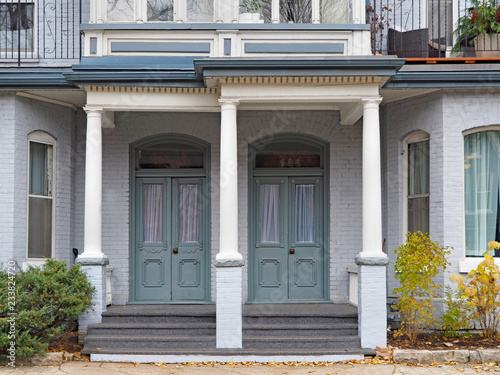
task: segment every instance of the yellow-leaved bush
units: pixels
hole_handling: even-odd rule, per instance
[[[429,236],[420,232],[408,233],[406,243],[395,249],[397,260],[395,265],[396,277],[399,281],[401,286],[393,290],[398,296],[397,310],[402,314],[402,327],[400,332],[406,335],[410,341],[414,342],[420,332],[437,325],[437,321],[433,313],[435,308],[432,304],[433,299],[440,297],[438,292],[441,287],[434,282],[433,278],[446,269],[449,264],[446,257],[450,252],[448,247],[443,247],[437,242],[432,242]]]
[[[493,257],[486,252],[484,255],[484,259],[475,270],[470,270],[466,279],[459,275],[454,275],[450,276],[450,280],[458,283],[458,289],[461,298],[467,301],[467,305],[470,309],[471,317],[479,322],[482,332],[484,338],[493,338],[497,336],[500,322],[500,269],[495,263]],[[488,244],[490,251],[500,248],[500,242],[492,241]]]

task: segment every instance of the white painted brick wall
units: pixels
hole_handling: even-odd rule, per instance
[[[346,267],[354,264],[354,258],[361,247],[361,123],[351,126],[340,126],[338,112],[332,111],[270,111],[264,112],[240,111],[238,115],[239,203],[239,249],[246,261],[248,256],[248,143],[267,135],[279,132],[295,132],[309,134],[330,142],[330,246],[332,255],[330,259],[330,293],[332,300],[345,303],[348,299],[348,275]],[[218,250],[219,240],[218,188],[219,172],[219,139],[220,117],[219,113],[115,113],[116,128],[103,130],[103,250],[110,259],[110,265],[115,268],[112,275],[113,297],[116,304],[123,304],[128,300],[129,236],[129,144],[146,137],[157,134],[174,133],[189,134],[211,143],[211,238],[212,264]],[[80,243],[83,226],[83,201],[84,167],[76,164],[75,242]],[[242,279],[243,301],[247,300],[247,267],[244,266]],[[76,130],[76,148],[84,141],[84,125]],[[215,269],[212,267],[212,300],[215,300]]]
[[[6,162],[2,165],[2,193],[0,200],[2,211],[0,226],[0,244],[2,248],[0,263],[12,257],[22,264],[26,257],[27,225],[27,174],[28,134],[37,130],[44,131],[56,139],[56,159],[55,172],[56,176],[55,205],[55,254],[58,259],[71,261],[71,214],[72,210],[71,201],[73,187],[72,183],[71,150],[73,144],[74,128],[74,112],[68,108],[16,96],[12,93],[7,93],[0,96],[1,140],[1,152]]]

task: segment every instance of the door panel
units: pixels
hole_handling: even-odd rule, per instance
[[[323,297],[324,293],[323,273],[324,265],[324,257],[321,228],[322,218],[320,206],[322,196],[320,178],[292,178],[289,182],[291,201],[290,211],[294,214],[289,216],[290,220],[290,228],[293,228],[290,238],[290,247],[294,249],[294,253],[289,255],[289,299],[318,299]]]
[[[172,273],[172,300],[203,300],[205,297],[205,286],[202,282],[206,277],[206,269],[203,242],[200,236],[203,229],[202,215],[201,213],[202,207],[203,179],[174,179],[173,184],[173,207],[172,211],[173,221],[173,229],[172,234],[174,247],[178,251],[172,254],[172,260],[173,264]]]
[[[135,292],[136,301],[165,302],[192,301],[205,301],[208,292],[207,271],[207,257],[205,253],[203,240],[206,231],[203,211],[206,204],[204,198],[204,178],[182,179],[168,177],[163,179],[151,178],[137,178],[136,189],[136,235],[137,241],[135,255]]]
[[[322,220],[322,201],[321,178],[292,178],[288,177],[276,178],[260,177],[255,179],[254,208],[254,247],[252,257],[253,293],[255,301],[275,302],[293,300],[316,300],[324,298],[324,260],[321,224]]]
[[[141,300],[169,300],[171,291],[169,276],[170,265],[170,257],[167,250],[169,246],[167,231],[168,222],[166,218],[167,206],[167,192],[169,188],[169,183],[167,179],[162,180],[154,179],[147,180],[143,179],[137,179],[137,189],[136,210],[137,214],[136,229],[138,242],[136,252],[136,299]]]
[[[286,178],[260,178],[255,180],[255,201],[256,205],[255,216],[255,234],[256,238],[254,251],[253,274],[256,278],[254,287],[256,299],[269,300],[280,300],[288,298],[287,262],[287,250],[285,246],[286,227],[285,216],[285,206],[287,198],[286,183]]]

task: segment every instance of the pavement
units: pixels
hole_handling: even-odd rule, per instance
[[[397,364],[375,360],[370,363],[362,362],[327,363],[305,364],[301,363],[283,364],[255,364],[251,363],[233,364],[160,364],[107,363],[75,361],[67,362],[57,366],[21,366],[13,368],[9,367],[0,367],[0,374],[83,375],[117,374],[130,375],[136,374],[175,375],[222,375],[229,374],[252,375],[380,375],[418,375],[423,374],[430,375],[457,374],[500,373],[500,366],[493,363],[479,365],[469,364],[424,365],[414,366]]]

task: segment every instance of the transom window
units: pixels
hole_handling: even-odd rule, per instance
[[[500,183],[499,179],[500,173],[500,130],[487,130],[464,135],[464,197],[465,219],[465,234],[466,256],[482,256],[488,249],[488,242],[493,240],[500,241],[500,235],[499,225],[500,219]]]
[[[55,141],[45,133],[41,132],[31,133],[28,140],[29,145],[28,202],[28,258],[48,258],[52,256],[53,250],[53,229],[54,207],[54,145]]]
[[[148,145],[138,149],[136,170],[153,169],[171,169],[204,168],[204,152],[201,148],[191,145],[176,143],[164,143],[160,144]]]
[[[261,146],[256,148],[255,163],[255,168],[319,168],[322,166],[321,151],[319,147],[301,142],[297,141],[291,141],[287,142],[277,142]]]

